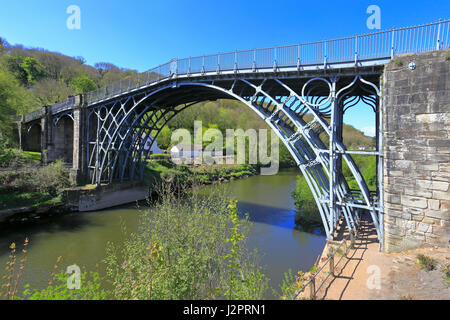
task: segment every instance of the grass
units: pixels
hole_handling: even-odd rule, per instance
[[[418,255],[417,256],[415,262],[420,268],[428,272],[433,270],[436,269],[437,263],[438,262],[434,259],[430,257],[423,255],[424,254],[420,254]]]
[[[35,166],[40,165],[41,161],[41,153],[35,152],[23,151],[16,149],[3,149],[0,153],[0,167],[6,168],[7,167],[15,167],[30,166]]]
[[[450,285],[450,264],[445,264],[447,265],[443,265],[441,271],[443,274],[444,279],[447,284]]]
[[[19,207],[28,206],[37,207],[43,205],[50,205],[62,202],[61,196],[53,196],[48,193],[34,192],[27,192],[25,193],[20,193],[0,194],[0,209],[5,209]]]
[[[21,153],[22,153],[23,160],[28,163],[39,164],[40,164],[41,158],[41,153],[37,152],[22,151]]]
[[[395,59],[394,62],[395,65],[399,67],[403,66],[403,61],[399,59]]]

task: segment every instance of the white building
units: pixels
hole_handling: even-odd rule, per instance
[[[164,153],[164,151],[158,147],[158,144],[156,140],[154,142],[152,146],[153,136],[152,138],[149,134],[144,145],[144,150],[147,151],[150,149],[150,154],[160,154]],[[145,139],[145,135],[143,133],[142,138]]]
[[[172,158],[178,158],[182,157],[189,158],[198,158],[205,154],[207,154],[211,155],[211,152],[202,152],[202,146],[200,145],[187,145],[180,144],[173,146],[170,150],[170,152],[172,156]]]

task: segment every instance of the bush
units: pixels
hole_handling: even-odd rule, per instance
[[[450,264],[447,264],[442,266],[441,271],[443,274],[444,279],[447,284],[450,285]]]
[[[436,260],[433,259],[433,258],[426,256],[422,254],[418,254],[415,262],[418,266],[426,271],[431,271],[435,269],[437,264]]]
[[[35,192],[48,193],[53,196],[56,196],[61,193],[62,189],[70,186],[71,184],[69,178],[69,169],[65,167],[63,161],[56,161],[56,162],[46,167],[38,168],[32,170],[0,172],[0,192],[8,193],[17,192]]]
[[[29,285],[25,285],[25,289],[23,293],[24,298],[31,300],[105,300],[112,296],[110,292],[102,288],[100,278],[98,272],[91,272],[89,273],[85,272],[81,274],[81,284],[80,289],[68,289],[67,283],[70,276],[69,274],[63,271],[54,275],[53,283],[46,288],[39,290],[35,289],[31,290]]]
[[[124,299],[261,299],[267,286],[267,280],[254,261],[255,255],[247,251],[245,246],[246,234],[249,224],[248,219],[239,220],[235,202],[227,202],[225,198],[219,195],[210,195],[206,198],[200,198],[195,192],[189,195],[189,202],[180,201],[164,188],[160,192],[160,200],[151,211],[142,214],[139,233],[130,235],[122,248],[118,249],[113,244],[108,244],[106,257],[107,273],[113,284],[115,298]]]

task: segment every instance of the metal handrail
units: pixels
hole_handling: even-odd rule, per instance
[[[51,114],[55,114],[63,111],[71,109],[75,104],[75,97],[71,96],[69,97],[68,97],[66,101],[56,103],[50,106],[50,108]]]
[[[318,275],[323,269],[331,260],[331,256],[333,258],[333,264],[334,262],[334,257],[339,249],[345,244],[347,240],[351,240],[351,245],[353,245],[353,242],[352,237],[347,237],[349,238],[343,240],[339,246],[335,249],[332,255],[328,257],[326,261],[310,278],[302,287],[299,291],[297,291],[292,300],[295,300],[308,286],[311,282],[315,280]],[[315,289],[314,289],[317,293],[328,278],[330,276],[328,275],[321,284],[317,290]],[[346,251],[341,257],[338,262],[335,263],[334,266],[338,265],[339,263],[342,259],[347,253]]]
[[[281,68],[321,65],[336,63],[357,63],[363,61],[382,59],[393,59],[395,54],[404,53],[415,53],[445,48],[449,47],[450,20],[436,22],[412,27],[406,27],[335,39],[247,50],[241,50],[172,60],[138,75],[138,80],[125,79],[115,82],[105,87],[93,91],[86,94],[87,103],[92,104],[102,100],[164,80],[182,75],[201,74],[209,72],[216,72],[244,70],[255,71],[259,69],[272,69],[275,71]]]

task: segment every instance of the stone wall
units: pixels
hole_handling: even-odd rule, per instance
[[[137,201],[148,199],[149,195],[149,187],[140,181],[133,181],[128,182],[97,186],[90,185],[68,189],[64,192],[63,197],[67,207],[69,207],[74,211],[94,211],[130,203],[134,203]]]
[[[383,93],[384,181],[384,206],[385,250],[392,252],[427,246],[448,246],[450,237],[450,194],[449,190],[450,176],[450,84],[449,80],[450,58],[450,50],[396,56],[395,60],[386,66],[383,78]],[[411,61],[416,65],[414,71],[409,68]]]

